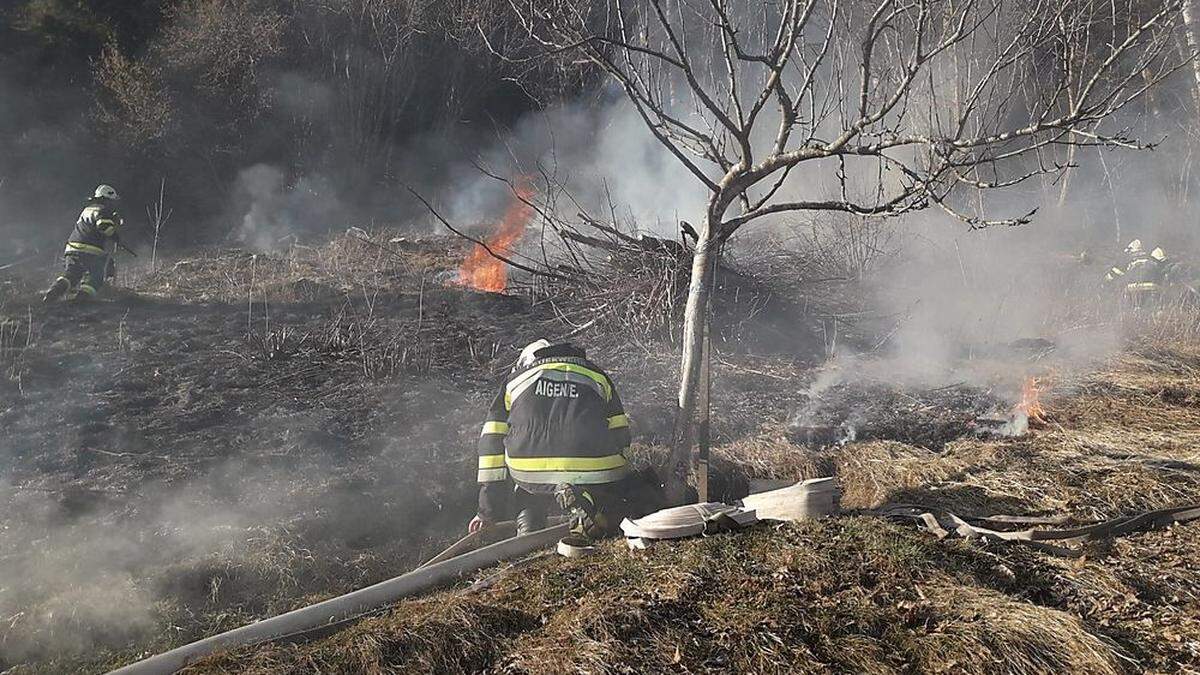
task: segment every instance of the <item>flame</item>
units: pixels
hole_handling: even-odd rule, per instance
[[[493,252],[502,255],[507,254],[522,236],[534,210],[528,203],[535,194],[529,177],[522,176],[513,185],[514,194],[510,203],[496,227],[494,233],[484,240]],[[479,291],[502,292],[507,288],[507,266],[502,261],[490,254],[484,246],[477,244],[460,266],[457,283]]]
[[[1045,423],[1045,410],[1040,401],[1040,383],[1036,377],[1030,376],[1023,382],[1021,399],[1014,408],[1014,415],[1024,415],[1030,422]]]

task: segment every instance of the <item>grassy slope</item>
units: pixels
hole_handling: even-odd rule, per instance
[[[474,437],[501,357],[542,319],[537,312],[499,297],[465,293],[435,281],[462,254],[456,242],[439,240],[392,254],[342,238],[319,250],[276,256],[212,252],[130,280],[137,293],[87,306],[37,305],[32,284],[0,295],[3,332],[0,396],[0,670],[23,663],[55,672],[87,670],[190,640],[391,576],[438,550],[470,516]]]
[[[454,535],[470,515],[472,450],[479,413],[514,347],[555,328],[552,310],[443,286],[462,249],[443,241],[379,248],[340,238],[328,246],[280,257],[214,252],[135,279],[139,297],[87,308],[27,308],[28,295],[0,297],[7,334],[0,391],[0,422],[18,431],[1,496],[0,563],[23,583],[0,585],[2,661],[54,671],[98,670],[404,572]],[[529,670],[796,669],[889,670],[913,662],[926,671],[1004,660],[1015,670],[1198,667],[1195,525],[1131,538],[1068,563],[1021,549],[976,549],[863,518],[777,529],[767,528],[663,548],[639,557],[612,546],[601,559],[579,562],[543,560],[503,575],[490,590],[413,601],[321,642],[224,654],[196,669],[307,672],[468,668]],[[1177,346],[1130,353],[1090,376],[1058,382],[1049,425],[1028,438],[999,442],[960,440],[938,453],[898,442],[861,442],[828,452],[807,452],[785,441],[781,430],[811,374],[800,361],[724,354],[717,368],[717,458],[725,474],[801,477],[837,472],[852,508],[898,499],[950,506],[965,512],[1069,513],[1081,519],[1200,499],[1197,473],[1186,463],[1200,461],[1199,349]],[[670,399],[674,360],[669,353],[590,332],[581,337],[615,373],[650,456],[661,451],[662,401]],[[12,338],[32,318],[32,345]]]
[[[48,672],[97,671],[405,572],[456,538],[474,510],[474,446],[479,420],[517,348],[534,339],[563,331],[550,307],[446,285],[464,252],[459,239],[433,239],[375,245],[340,236],[326,245],[273,256],[218,250],[164,263],[157,272],[125,271],[124,291],[95,304],[41,306],[35,293],[45,278],[0,282],[0,652],[0,671],[12,667]],[[600,362],[610,366],[646,439],[670,425],[655,402],[670,399],[674,356],[624,346],[622,358],[598,348]],[[786,415],[788,400],[760,390],[755,401],[740,400],[742,423],[726,427],[735,435],[760,423],[764,409],[777,421]]]
[[[460,590],[410,601],[326,639],[303,645],[266,646],[215,656],[190,671],[269,673],[467,671],[568,672],[721,671],[784,672],[836,670],[856,672],[1073,672],[1173,671],[1200,667],[1200,524],[1183,525],[1091,547],[1082,560],[1058,559],[1018,546],[945,541],[871,517],[857,516],[816,523],[769,527],[656,547],[646,553],[631,553],[614,541],[596,558],[577,561],[549,558],[504,573],[482,592]],[[1077,381],[1058,383],[1047,426],[1025,438],[991,442],[960,440],[941,455],[891,441],[853,444],[823,457],[796,458],[796,448],[776,448],[779,460],[802,472],[832,465],[846,489],[846,506],[869,507],[893,499],[943,505],[972,513],[1066,513],[1083,519],[1200,500],[1200,349],[1143,349]],[[758,439],[760,456],[769,441]]]

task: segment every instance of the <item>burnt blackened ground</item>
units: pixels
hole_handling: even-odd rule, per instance
[[[444,240],[371,245],[345,237],[322,248],[274,256],[223,250],[171,261],[122,279],[122,287],[95,304],[42,306],[37,300],[38,278],[4,285],[0,427],[0,669],[23,664],[46,670],[92,670],[287,610],[407,571],[459,536],[474,510],[474,446],[481,418],[518,349],[533,339],[566,333],[551,304],[448,286],[462,247]],[[605,344],[593,356],[615,376],[642,442],[662,443],[669,434],[677,359],[668,346],[653,352],[592,331],[576,338],[582,345]],[[718,371],[737,385],[717,396],[717,439],[739,438],[785,420],[800,363],[774,356],[770,363],[718,363]]]
[[[940,449],[950,442],[982,432],[978,419],[984,416],[1006,416],[1013,406],[1012,399],[989,388],[958,383],[937,387],[919,387],[868,379],[841,383],[811,394],[808,401],[795,412],[788,425],[788,437],[796,443],[818,447],[857,440],[893,440],[924,448]]]
[[[0,668],[35,662],[50,670],[74,670],[103,660],[106,649],[156,649],[293,607],[316,595],[336,594],[407,570],[457,536],[474,509],[474,438],[505,360],[540,324],[539,312],[521,300],[446,287],[432,280],[454,252],[438,243],[407,256],[367,259],[359,250],[353,263],[373,269],[358,275],[335,246],[306,268],[301,260],[227,252],[174,262],[93,304],[40,306],[34,283],[6,285],[0,409],[0,627]]]
[[[418,298],[399,293],[374,297],[370,306],[350,298],[273,307],[270,327],[241,306],[127,298],[80,306],[32,307],[35,341],[21,352],[19,379],[6,381],[0,394],[0,423],[3,427],[3,581],[0,585],[0,611],[6,620],[5,666],[88,647],[91,639],[114,646],[160,622],[180,625],[172,640],[213,628],[211,620],[189,616],[219,607],[233,623],[287,606],[306,594],[338,592],[416,564],[468,518],[472,505],[470,448],[490,384],[493,336],[476,322],[437,321],[438,315],[514,314],[506,300],[439,291]],[[123,584],[137,600],[122,603],[130,621],[101,629],[69,611],[102,580]],[[427,338],[412,331],[419,311],[437,332]],[[408,351],[392,353],[389,346],[403,342]]]

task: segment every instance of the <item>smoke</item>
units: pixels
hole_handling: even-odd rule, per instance
[[[622,101],[610,103],[594,113],[574,106],[563,108],[522,128],[517,141],[525,141],[531,134],[544,133],[539,127],[543,124],[551,126],[550,137],[556,144],[544,154],[543,163],[557,163],[560,172],[569,178],[567,186],[593,214],[604,214],[613,206],[617,214],[643,231],[676,238],[679,219],[697,221],[706,207],[707,191],[648,131],[644,122],[632,107]]]
[[[240,226],[236,231],[236,239],[251,250],[264,251],[274,250],[298,239],[307,239],[318,233],[326,233],[339,227],[346,211],[330,181],[320,176],[306,176],[289,183],[283,169],[274,166],[259,164],[241,171],[237,180],[238,201],[245,205]]]
[[[4,214],[5,253],[0,254],[0,265],[24,258],[50,248],[69,231],[80,204],[95,185],[87,172],[90,146],[71,118],[70,111],[83,109],[83,102],[51,83],[35,91],[22,81],[7,61],[0,59],[0,208]]]
[[[130,481],[125,489],[93,479],[79,479],[44,489],[31,480],[14,489],[0,482],[0,616],[4,621],[0,668],[65,659],[103,660],[106,649],[165,644],[163,640],[198,639],[218,626],[226,628],[290,609],[310,594],[346,591],[381,578],[424,554],[420,547],[429,525],[440,521],[423,488],[391,475],[380,458],[360,459],[357,470],[372,478],[346,481],[354,471],[310,451],[274,468],[257,459],[266,449],[244,448],[244,454],[202,470],[191,469],[178,479],[160,481],[127,466],[121,471]],[[389,457],[388,463],[399,465],[412,460],[408,449],[399,447],[400,457]],[[221,613],[224,623],[196,622],[196,615]],[[184,633],[167,636],[159,632],[172,624]],[[288,429],[274,430],[286,438]]]
[[[1107,268],[1121,261],[1121,250],[1134,236],[1167,248],[1170,255],[1185,256],[1196,249],[1195,196],[1187,191],[1190,138],[1162,110],[1192,111],[1188,79],[1180,75],[1158,90],[1153,100],[1109,122],[1106,127],[1148,141],[1168,140],[1152,152],[1082,147],[1068,156],[1031,158],[1027,165],[1012,162],[1017,175],[1041,162],[1075,165],[1069,172],[1038,177],[1017,186],[980,195],[959,194],[990,218],[1011,218],[1038,211],[1032,224],[976,230],[933,207],[888,221],[882,227],[895,233],[896,254],[880,255],[870,270],[854,270],[872,295],[868,313],[877,319],[871,330],[881,341],[843,346],[842,351],[869,355],[881,373],[892,380],[939,385],[963,380],[983,384],[1018,363],[1024,370],[1079,367],[1113,353],[1122,343],[1115,294],[1102,283]],[[533,116],[516,125],[509,139],[489,155],[498,166],[538,166],[578,198],[583,208],[607,221],[610,211],[642,231],[673,237],[678,219],[697,220],[708,198],[702,186],[649,132],[634,107],[610,92],[599,107],[566,106]],[[853,198],[891,192],[903,176],[876,161],[812,162],[793,172],[775,200],[839,198],[843,183]],[[958,100],[950,67],[919,86],[909,123],[919,133],[943,117],[922,107]],[[703,106],[688,104],[688,84],[665,77],[659,85],[669,112],[704,129],[720,129],[720,123],[702,117]],[[811,226],[810,215],[784,215],[748,226],[741,236],[747,240],[767,231],[786,237]],[[1053,344],[1052,356],[1028,363],[1014,343],[1037,339]],[[850,219],[828,219],[816,225],[830,239],[847,239]],[[474,215],[481,179],[454,202],[455,212]],[[863,376],[869,360],[860,358],[834,371],[836,379]],[[829,115],[815,137],[837,137],[845,121]],[[556,214],[569,219],[576,203],[559,200]],[[773,134],[779,121],[767,114],[757,128]],[[988,36],[981,35],[968,49],[988,52]],[[1018,103],[1001,110],[1016,120],[1025,112]],[[804,241],[800,253],[821,254]],[[998,92],[1019,99],[1028,92]],[[704,73],[702,49],[697,72]]]
[[[512,190],[493,176],[510,179],[529,175],[543,192],[537,201],[569,220],[579,211],[608,220],[614,215],[624,228],[671,237],[677,235],[678,220],[696,220],[705,208],[706,189],[654,138],[634,109],[611,90],[600,99],[571,102],[526,115],[479,150],[479,138],[446,140],[440,144],[458,151],[445,161],[450,164],[443,183],[428,186],[447,207],[447,217],[455,223],[484,224],[494,218]]]
[[[211,499],[202,500],[193,487],[174,492],[153,483],[137,486],[137,494],[125,495],[124,512],[133,516],[112,520],[97,518],[95,511],[108,497],[102,492],[80,487],[61,492],[26,486],[19,490],[0,490],[0,500],[5,512],[2,541],[6,554],[0,558],[0,615],[6,617],[4,660],[11,666],[30,658],[82,653],[103,644],[120,644],[134,638],[144,638],[159,619],[155,604],[158,599],[136,575],[151,564],[170,565],[207,550],[220,540],[213,534],[225,525],[234,526],[239,521],[217,511]]]
[[[801,254],[836,254],[860,259],[842,261],[870,293],[878,344],[842,345],[840,359],[857,350],[885,363],[879,371],[896,380],[937,385],[962,380],[981,381],[984,374],[971,372],[979,359],[998,359],[1013,341],[1041,338],[1055,343],[1054,365],[1066,368],[1092,362],[1117,349],[1122,341],[1102,278],[1110,265],[1120,262],[1126,241],[1137,236],[1183,255],[1197,243],[1177,190],[1169,186],[1184,168],[1182,153],[1098,150],[1082,149],[1069,173],[978,196],[980,209],[996,218],[1038,211],[1030,225],[976,230],[935,208],[872,223],[880,238],[864,242],[860,219],[788,214],[748,226],[734,241],[734,247],[769,234],[791,241]],[[620,224],[660,236],[678,237],[677,221],[700,219],[707,203],[707,191],[647,130],[643,121],[624,100],[611,96],[601,105],[570,104],[525,117],[495,146],[480,153],[480,162],[494,173],[508,176],[540,172],[573,196],[571,200],[542,198],[547,209],[568,220],[577,209],[607,221],[613,213]],[[451,221],[487,224],[509,197],[509,188],[463,162],[440,195],[449,202]],[[827,163],[798,169],[777,198],[835,196],[840,188],[837,166]],[[849,190],[870,193],[879,177],[868,167],[847,163]],[[862,376],[868,361],[859,358],[832,371],[839,378]],[[795,234],[820,230],[824,248],[815,251],[811,240],[798,242]],[[1164,130],[1141,119],[1137,136],[1159,138]],[[851,269],[851,262],[869,264],[867,269]]]
[[[1107,268],[1120,262],[1127,241],[1138,236],[1150,247],[1163,245],[1171,255],[1187,256],[1200,240],[1189,219],[1197,203],[1185,190],[1188,138],[1176,138],[1153,151],[1080,148],[1068,173],[1037,178],[1017,186],[969,197],[974,206],[989,217],[1006,218],[1037,211],[1031,223],[1014,227],[995,226],[977,230],[934,207],[895,218],[869,221],[880,238],[864,242],[860,218],[786,214],[749,225],[733,242],[734,251],[768,233],[792,243],[800,254],[845,256],[845,270],[871,297],[859,329],[873,334],[870,343],[842,343],[836,358],[839,365],[819,380],[827,386],[858,377],[878,377],[919,386],[939,386],[963,381],[990,387],[1005,369],[1011,381],[1028,371],[1081,368],[1117,351],[1123,340],[1112,290],[1102,283]],[[708,190],[651,135],[635,109],[611,90],[599,102],[571,103],[524,117],[493,146],[477,153],[479,164],[501,176],[532,175],[571,195],[540,195],[541,203],[558,217],[571,220],[576,209],[645,233],[676,239],[679,220],[699,221],[706,207]],[[486,225],[511,195],[509,187],[478,171],[472,163],[459,162],[438,191],[452,221]],[[839,172],[846,172],[849,193],[871,195],[879,186],[880,170],[869,162],[848,161],[841,167],[829,162],[802,166],[789,178],[777,198],[836,198],[842,187]],[[1142,139],[1161,139],[1179,133],[1152,116],[1131,113],[1111,123]],[[1054,347],[1031,363],[1013,343],[1042,339]],[[795,235],[820,230],[823,248]],[[529,236],[530,255],[542,239]],[[769,115],[762,126],[774,129]]]
[[[153,599],[124,571],[141,547],[129,539],[129,530],[108,528],[101,534],[100,528],[71,525],[67,507],[46,491],[0,489],[0,503],[5,507],[5,528],[1,538],[6,554],[0,558],[0,613],[8,623],[0,668],[17,664],[34,655],[78,653],[91,648],[99,641],[118,642],[143,634],[154,626]]]

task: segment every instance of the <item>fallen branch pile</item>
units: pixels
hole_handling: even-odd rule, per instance
[[[551,303],[560,319],[579,332],[589,331],[589,340],[615,346],[635,344],[647,352],[658,351],[654,343],[674,343],[680,336],[692,262],[692,253],[686,233],[681,241],[646,235],[633,236],[615,227],[580,214],[581,224],[572,226],[556,220],[550,225],[560,239],[564,253],[556,257],[555,269],[564,273],[557,278],[541,277],[531,280],[530,293],[537,301]],[[805,313],[785,303],[769,285],[741,272],[730,258],[724,257],[717,266],[712,299],[713,329],[718,348],[769,352],[785,348],[792,354],[814,344],[806,338],[812,333]]]

